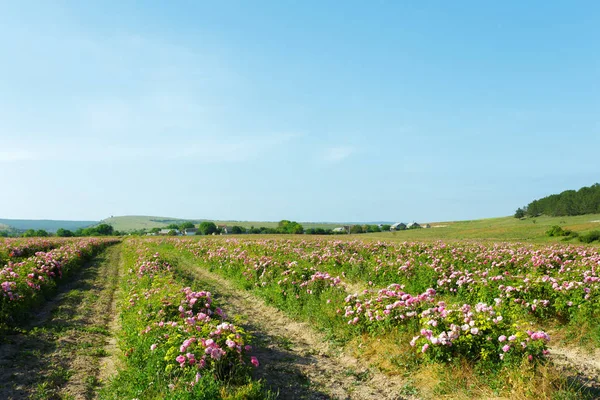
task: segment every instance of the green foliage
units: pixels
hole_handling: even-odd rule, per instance
[[[22,237],[35,237],[36,235],[36,231],[32,229],[27,229],[22,235]]]
[[[218,231],[216,224],[214,222],[204,221],[199,225],[198,232],[201,234],[206,235],[210,235],[214,233],[217,233]]]
[[[114,230],[112,226],[107,224],[101,224],[95,227],[86,228],[82,230],[76,230],[76,236],[110,236],[114,234]]]
[[[560,216],[590,214],[600,212],[600,184],[596,183],[590,187],[583,187],[577,191],[573,190],[568,190],[559,194],[555,194],[533,201],[527,206],[525,211],[528,216],[537,216],[541,214],[552,216]]]
[[[23,233],[22,236],[25,237],[47,237],[50,235],[49,234],[46,230],[40,229],[37,230],[29,229]]]
[[[237,226],[233,226],[231,229],[231,233],[236,234],[242,234],[246,232],[246,231],[243,227]]]
[[[56,231],[56,236],[61,237],[73,237],[74,235],[75,234],[71,231],[66,229],[60,228]]]
[[[578,235],[577,233],[570,230],[565,230],[561,227],[557,225],[553,225],[550,229],[546,231],[546,236],[553,237],[566,237],[570,236],[573,237],[577,237]]]
[[[284,220],[283,220],[278,223],[277,233],[290,234],[301,234],[305,231],[302,225],[294,221]]]
[[[390,231],[391,227],[392,226],[388,224],[384,224],[383,226],[382,224],[381,231],[384,232]]]
[[[353,225],[350,229],[350,233],[353,234],[357,234],[364,233],[363,227],[359,225]]]
[[[366,233],[367,232],[371,233],[376,232],[381,232],[381,230],[378,225],[367,225]]]
[[[182,230],[187,229],[193,228],[195,227],[193,223],[188,221],[188,222],[181,223],[178,227],[178,229]]]
[[[519,219],[525,217],[526,214],[524,209],[522,208],[518,208],[515,212],[514,217]]]
[[[600,241],[600,232],[599,230],[595,230],[583,235],[579,235],[579,240],[584,243],[591,243],[595,241]]]

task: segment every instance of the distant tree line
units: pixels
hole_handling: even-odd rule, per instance
[[[85,228],[80,228],[74,231],[62,228],[59,228],[54,234],[42,229],[35,230],[33,229],[29,229],[23,232],[13,230],[11,231],[0,231],[0,236],[3,237],[49,237],[53,236],[60,237],[73,237],[96,236],[120,236],[124,233],[115,230],[111,225],[105,224],[100,224],[96,226]]]
[[[363,225],[357,224],[347,227],[348,230],[338,232],[328,228],[311,228],[305,229],[302,224],[295,221],[285,220],[281,220],[276,227],[256,227],[252,226],[248,228],[239,225],[227,226],[227,232],[224,232],[225,227],[216,225],[214,222],[206,221],[201,222],[197,228],[196,235],[216,235],[224,233],[231,234],[306,234],[315,235],[356,234],[378,232],[386,232],[390,231],[390,225]],[[85,228],[80,228],[74,231],[62,228],[58,229],[54,234],[48,232],[44,230],[36,230],[30,229],[24,232],[8,231],[0,231],[0,236],[45,237],[51,236],[66,237],[101,236],[121,236],[127,233],[115,230],[111,225],[105,224],[100,224],[96,226]],[[127,232],[128,234],[135,235],[158,234],[161,230],[165,229],[169,230],[169,235],[176,235],[186,229],[193,229],[197,227],[190,221],[178,224],[172,223],[162,228],[157,227],[150,229],[140,229]]]
[[[571,216],[576,215],[600,213],[600,184],[597,183],[589,187],[583,187],[577,191],[573,190],[568,190],[561,193],[548,196],[531,202],[525,207],[517,209],[514,216],[518,218],[537,216],[539,215],[556,216]]]

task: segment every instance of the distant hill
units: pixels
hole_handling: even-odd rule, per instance
[[[30,220],[8,219],[0,219],[0,230],[5,230],[11,229],[22,231],[30,229],[39,230],[45,230],[48,232],[55,232],[60,228],[71,230],[75,230],[79,228],[83,228],[97,224],[99,221],[77,221],[55,220]],[[8,226],[3,229],[3,225]]]
[[[153,228],[163,228],[170,224],[178,224],[189,221],[195,224],[199,224],[204,221],[210,221],[214,222],[218,225],[229,225],[227,226],[237,225],[245,228],[256,227],[262,227],[273,228],[277,227],[279,221],[246,221],[224,220],[196,219],[182,219],[170,217],[148,216],[117,216],[102,220],[100,223],[110,224],[115,230],[122,231],[128,231],[144,229],[149,230]],[[300,222],[305,229],[316,228],[332,229],[341,225],[350,223],[336,222]]]

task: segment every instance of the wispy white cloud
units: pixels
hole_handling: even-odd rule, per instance
[[[228,163],[241,163],[262,157],[286,144],[301,135],[286,133],[235,137],[205,137],[192,140],[181,140],[165,138],[161,139],[154,138],[138,145],[117,145],[110,140],[82,140],[78,142],[55,141],[51,143],[29,142],[27,150],[21,147],[3,145],[4,150],[0,151],[0,162],[8,163],[13,162],[38,161],[42,162],[55,161],[116,162],[143,162],[190,161],[201,164]]]
[[[324,161],[331,163],[337,163],[341,162],[349,157],[355,153],[355,148],[350,146],[338,146],[327,149],[324,154]]]

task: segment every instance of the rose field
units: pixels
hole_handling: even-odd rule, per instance
[[[600,254],[597,247],[553,244],[489,243],[473,241],[435,242],[401,242],[310,237],[296,234],[290,238],[239,235],[205,238],[169,238],[6,240],[0,243],[0,323],[3,334],[0,350],[1,398],[213,399],[316,398],[495,398],[566,399],[597,398],[600,394],[599,351],[600,329]],[[36,378],[26,378],[26,371],[37,371]],[[48,346],[35,347],[40,340]]]

